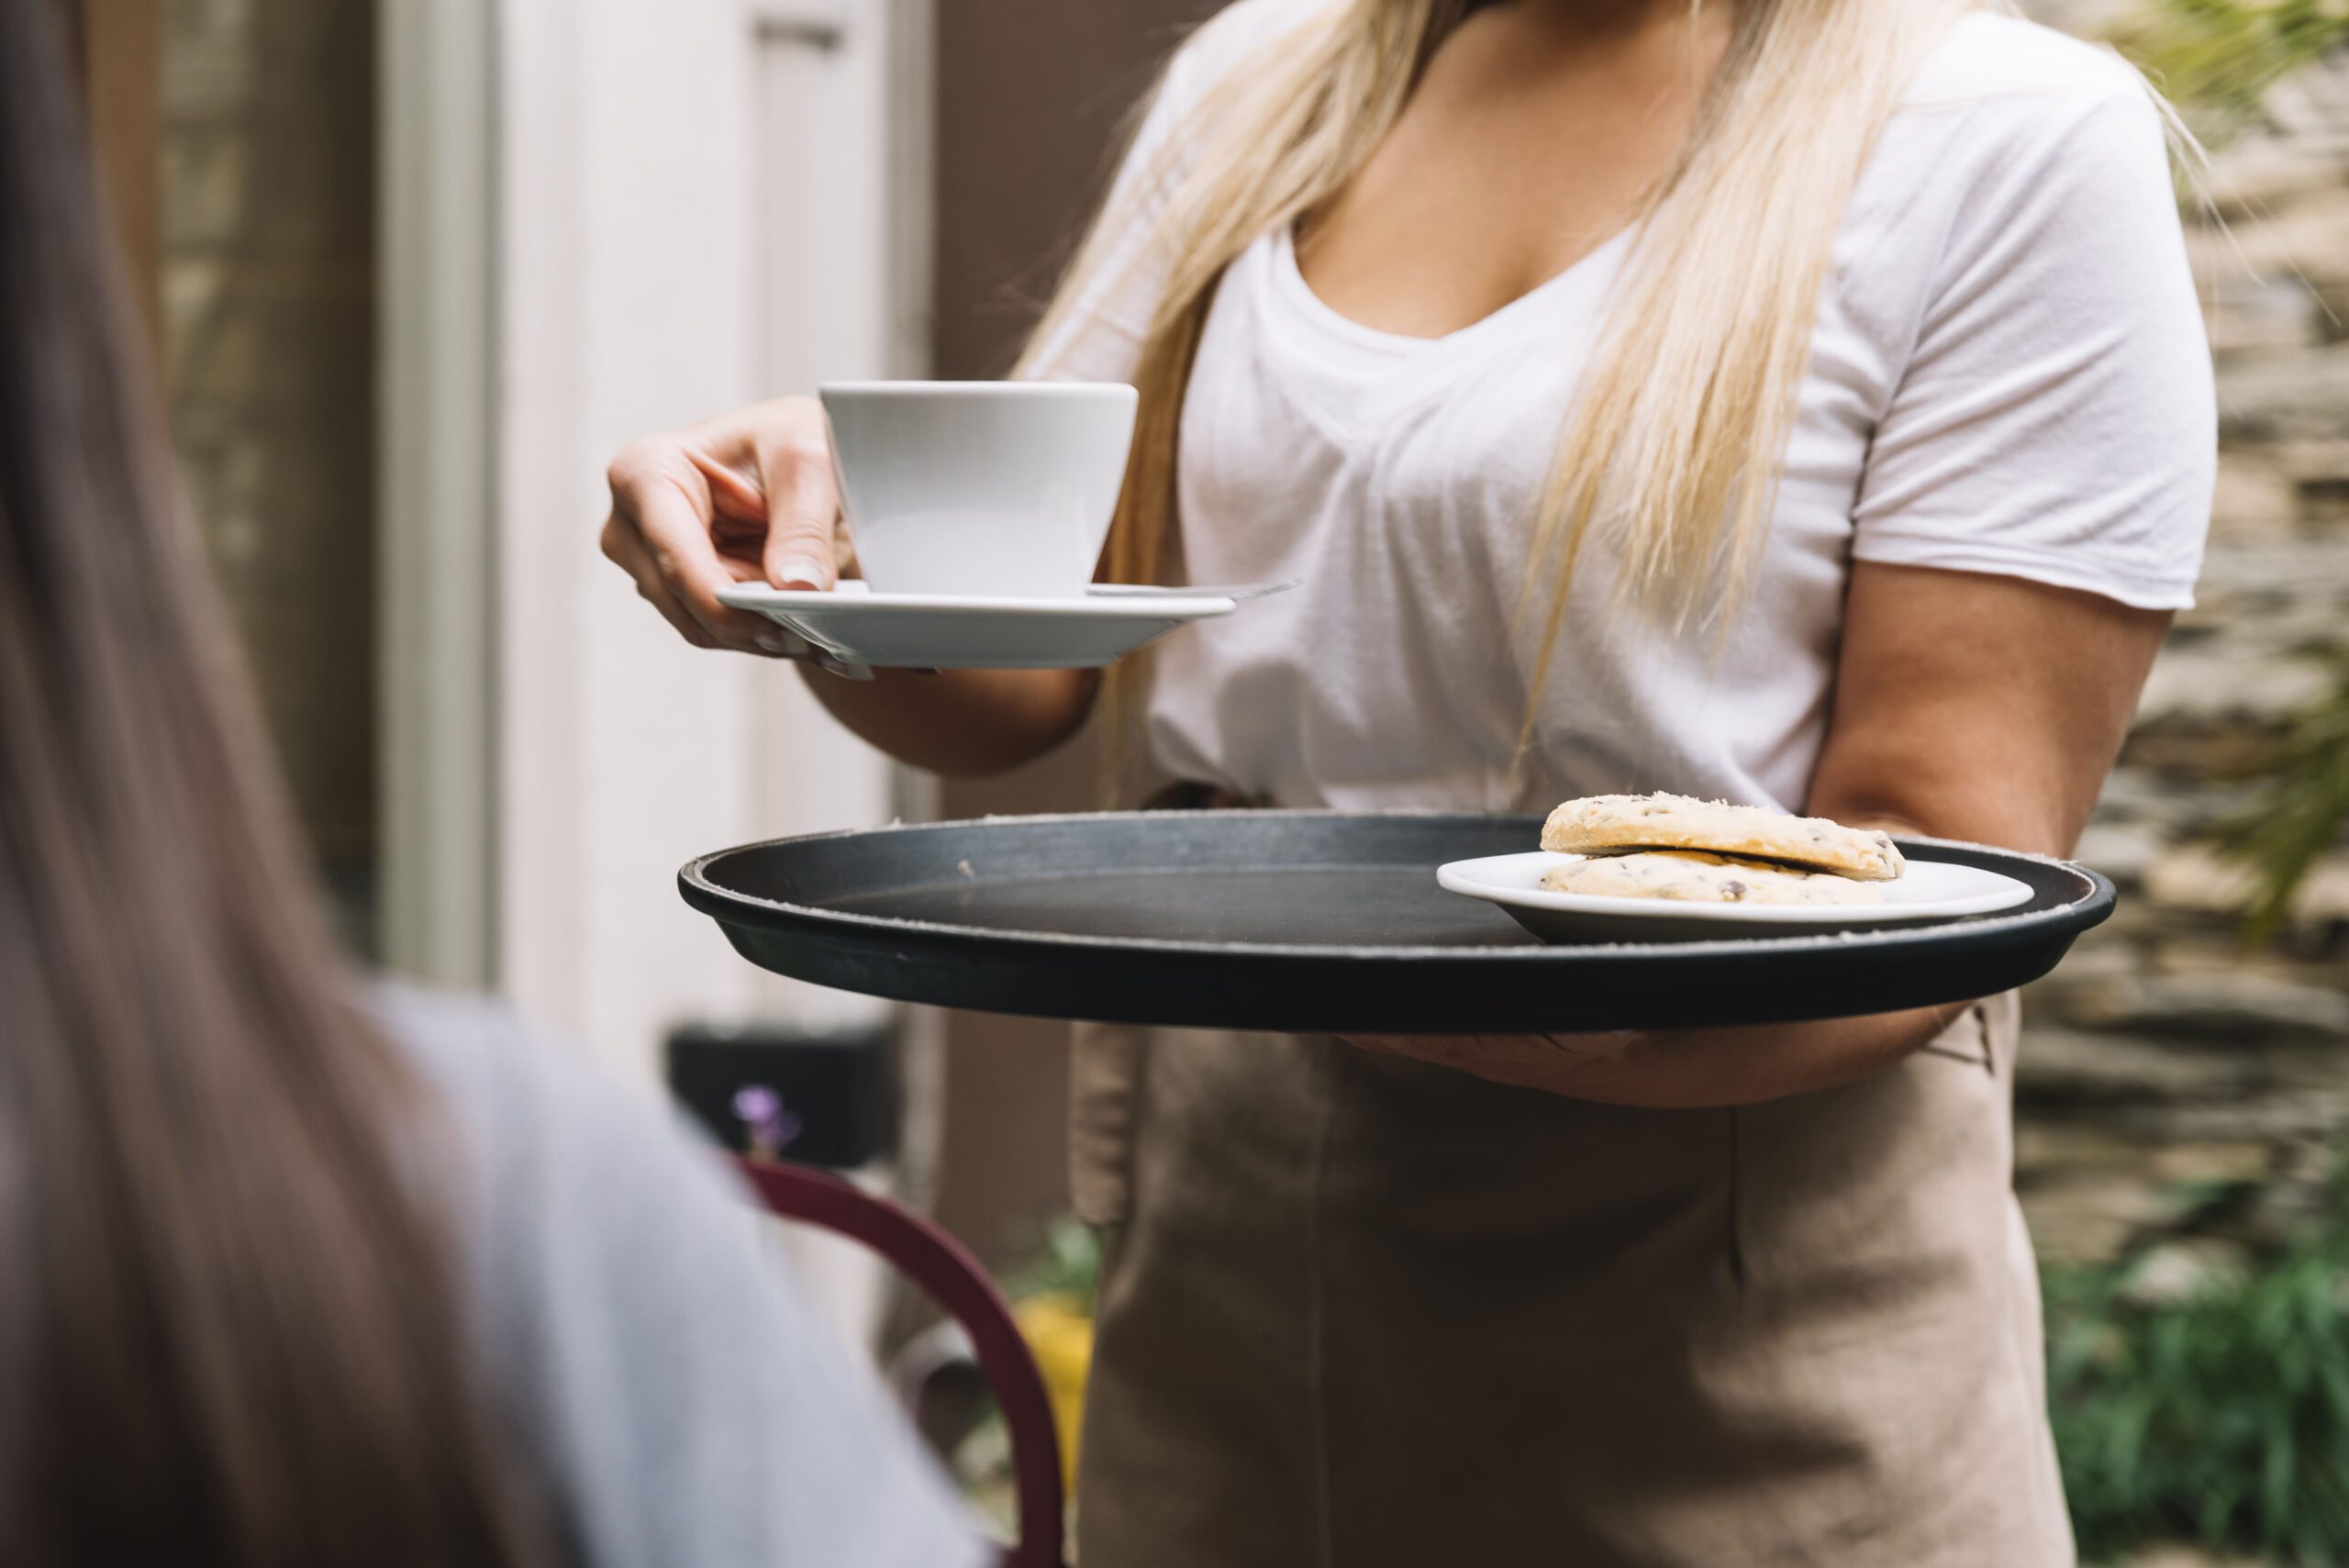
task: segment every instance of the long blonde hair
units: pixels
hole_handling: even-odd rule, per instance
[[[1741,15],[1683,150],[1631,216],[1637,250],[1565,424],[1532,524],[1524,610],[1546,584],[1546,611],[1526,715],[1527,734],[1561,628],[1575,570],[1594,530],[1604,529],[1618,557],[1620,593],[1677,629],[1727,614],[1748,584],[1765,537],[1833,238],[1859,172],[1909,81],[1951,21],[1982,0],[1737,0]],[[1158,165],[1125,188],[1155,193],[1162,204],[1138,244],[1130,203],[1112,198],[1083,243],[1030,346],[1030,360],[1071,328],[1084,300],[1133,257],[1164,272],[1133,378],[1141,395],[1136,439],[1105,563],[1116,581],[1153,582],[1170,568],[1180,413],[1200,334],[1224,269],[1260,236],[1310,215],[1339,194],[1390,128],[1433,53],[1473,7],[1474,0],[1336,0],[1220,78],[1168,140]]]

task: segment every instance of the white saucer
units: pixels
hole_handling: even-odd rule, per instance
[[[1909,859],[1902,876],[1885,885],[1885,904],[1830,906],[1747,904],[1701,904],[1660,899],[1565,894],[1542,888],[1542,876],[1554,865],[1582,857],[1539,851],[1450,862],[1438,869],[1439,884],[1450,891],[1498,904],[1530,931],[1546,940],[1664,940],[1823,934],[1956,918],[2010,908],[2030,900],[2032,888],[2012,877],[1955,862]]]
[[[874,593],[852,580],[830,591],[787,591],[749,582],[718,592],[720,602],[772,618],[845,663],[886,668],[1082,668],[1104,666],[1188,623],[1231,614],[1239,602],[1230,594],[1116,592],[1074,597],[1019,598]]]

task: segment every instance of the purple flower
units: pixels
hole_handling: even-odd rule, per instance
[[[747,1085],[737,1091],[732,1101],[732,1111],[744,1127],[751,1153],[770,1160],[796,1137],[804,1126],[799,1118],[789,1112],[779,1093],[765,1085]]]

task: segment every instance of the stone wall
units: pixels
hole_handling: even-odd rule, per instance
[[[2292,719],[2349,676],[2349,58],[2335,56],[2288,77],[2270,94],[2256,122],[2217,150],[2210,189],[2216,214],[2190,219],[2189,243],[2205,294],[2219,380],[2222,456],[2209,560],[2197,608],[2178,618],[2081,855],[2119,884],[2121,911],[2027,998],[2027,1034],[2019,1077],[2018,1185],[2044,1257],[2092,1261],[2154,1243],[2181,1279],[2308,1205],[2349,1130],[2349,851],[2338,848],[2308,882],[2276,941],[2252,949],[2240,937],[2243,876],[2215,851],[2218,825],[2241,806]],[[2110,17],[2051,17],[2101,28]]]

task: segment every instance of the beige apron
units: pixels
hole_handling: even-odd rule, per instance
[[[2043,1406],[2036,1275],[2011,1189],[2010,1086],[2019,1008],[2010,995],[1984,1003],[1902,1064],[1843,1088],[1735,1110],[1652,1112],[1588,1105],[1311,1037],[1088,1027],[1079,1029],[1072,1141],[1077,1208],[1108,1237],[1077,1496],[1080,1568],[1443,1568],[1452,1564],[2054,1568],[2074,1559]]]

